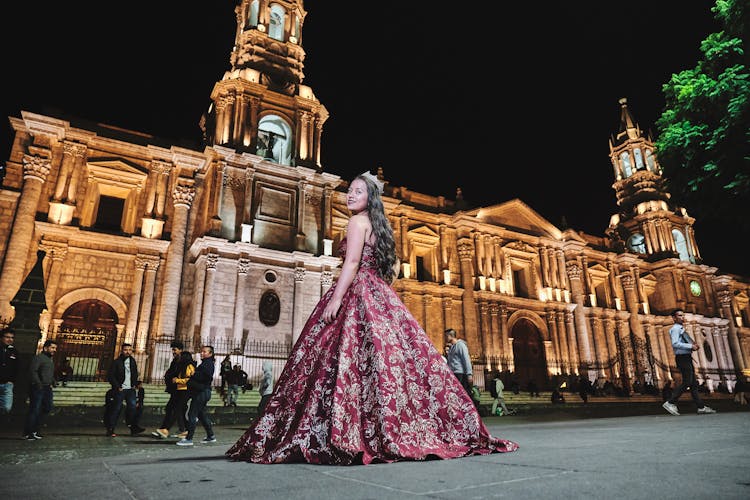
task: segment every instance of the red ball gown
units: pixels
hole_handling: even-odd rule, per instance
[[[363,464],[409,460],[446,459],[474,455],[516,451],[517,443],[491,436],[471,400],[440,354],[393,289],[377,273],[374,247],[366,243],[358,271],[343,299],[336,319],[328,325],[320,318],[333,293],[334,286],[324,294],[306,323],[277,382],[273,395],[262,413],[226,454],[231,460],[261,463],[307,462],[314,464]],[[345,238],[339,248],[340,256],[346,254]]]

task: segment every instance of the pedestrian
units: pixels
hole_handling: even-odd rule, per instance
[[[220,372],[219,374],[221,379],[220,394],[226,404],[227,392],[226,394],[227,377],[232,369],[232,363],[231,358],[229,354],[227,354],[222,361],[220,365]]]
[[[235,364],[230,372],[227,376],[227,397],[225,406],[231,406],[236,407],[236,405],[240,387],[246,386],[248,374],[244,372],[239,364]]]
[[[262,414],[273,392],[273,381],[272,364],[270,360],[265,360],[262,365],[263,374],[259,386],[259,391],[261,398],[258,407],[258,417]]]
[[[186,401],[185,395],[188,393],[177,394],[177,384],[172,380],[178,375],[181,356],[184,349],[183,341],[173,340],[170,344],[172,355],[172,359],[168,367],[164,373],[163,378],[165,385],[165,392],[169,394],[169,398],[164,409],[164,416],[158,429],[157,429],[150,434],[154,437],[164,439],[169,437],[169,430],[176,420],[179,426],[178,435],[186,432],[184,425],[185,420],[184,413],[180,419],[179,414],[180,400]],[[188,353],[188,356],[192,362],[192,358]]]
[[[190,396],[187,386],[188,381],[195,371],[196,363],[193,359],[192,354],[188,351],[184,350],[180,352],[174,375],[170,381],[175,387],[174,393],[171,397],[173,404],[172,410],[169,415],[165,415],[161,427],[154,432],[152,432],[152,436],[164,439],[170,436],[169,431],[172,426],[177,423],[179,431],[170,437],[184,438],[188,435],[187,426],[187,413]]]
[[[681,374],[682,379],[680,383],[675,389],[669,399],[663,403],[662,407],[672,415],[681,415],[676,404],[683,392],[689,389],[698,414],[709,414],[716,413],[715,410],[705,405],[700,397],[692,359],[692,352],[699,350],[700,346],[692,340],[683,326],[685,314],[683,310],[678,308],[672,312],[673,325],[670,329],[669,333],[677,367]]]
[[[190,402],[186,421],[187,435],[176,443],[179,446],[192,446],[197,423],[199,420],[206,431],[206,436],[201,442],[206,443],[212,443],[216,441],[211,422],[206,410],[207,405],[211,398],[212,388],[215,366],[214,350],[213,346],[208,345],[202,347],[200,352],[201,362],[187,382],[187,388],[189,392]]]
[[[397,260],[394,236],[381,199],[383,183],[368,172],[356,177],[348,186],[345,202],[351,214],[346,231],[337,248],[342,264],[337,280],[321,297],[302,328],[263,412],[225,454],[231,459],[259,463],[363,464],[434,458],[450,458],[517,450],[518,444],[491,436],[470,398],[427,335],[391,286]]]
[[[67,356],[63,356],[62,359],[58,365],[56,370],[55,377],[56,382],[61,383],[63,387],[66,387],[68,382],[73,375],[74,371]]]
[[[490,383],[490,393],[493,399],[491,410],[491,415],[509,415],[510,412],[505,403],[504,394],[504,384],[498,371],[495,377]],[[498,406],[500,406],[500,411],[498,411]]]
[[[472,392],[473,380],[473,372],[467,343],[462,339],[458,339],[456,331],[452,328],[448,328],[444,332],[445,341],[449,346],[447,353],[448,364],[455,375],[470,396]]]
[[[565,403],[565,399],[564,396],[557,386],[555,386],[551,394],[551,403],[554,404],[561,404]]]
[[[19,365],[19,354],[17,350],[14,346],[15,334],[14,330],[10,327],[6,327],[0,330],[1,335],[0,348],[0,415],[6,414],[10,414],[13,405],[14,393],[14,385],[16,381]]]
[[[108,380],[114,392],[113,414],[110,415],[109,422],[111,427],[107,429],[107,436],[116,437],[115,429],[123,401],[126,405],[125,421],[130,430],[130,435],[136,435],[145,431],[139,424],[136,411],[137,395],[135,384],[138,379],[138,371],[136,360],[132,356],[133,349],[131,343],[122,343],[120,356],[113,361],[108,372]]]
[[[30,383],[29,408],[23,432],[24,439],[32,441],[43,438],[38,432],[41,421],[53,408],[54,363],[52,359],[57,349],[57,343],[53,340],[49,339],[44,342],[42,352],[33,357],[30,364]]]

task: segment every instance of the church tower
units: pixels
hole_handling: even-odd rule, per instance
[[[322,127],[328,116],[327,110],[315,97],[310,87],[302,84],[305,53],[302,47],[302,28],[306,14],[302,0],[240,0],[235,10],[237,25],[234,45],[230,58],[231,68],[215,86],[211,95],[211,103],[200,124],[206,145],[230,148],[238,152],[255,154],[268,161],[287,166],[301,166],[320,171],[320,143]]]
[[[644,134],[634,119],[627,105],[627,98],[618,100],[622,108],[619,130],[609,141],[610,157],[614,171],[615,182],[612,186],[615,191],[620,212],[611,217],[607,233],[620,249],[639,254],[651,262],[666,258],[675,258],[695,264],[701,264],[701,259],[694,235],[693,226],[695,219],[689,216],[684,208],[676,206],[670,201],[671,195],[667,192],[662,170],[656,157],[652,137]]]

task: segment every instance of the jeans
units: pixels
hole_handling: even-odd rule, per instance
[[[165,414],[160,428],[169,430],[176,422],[180,433],[186,431],[186,416],[189,394],[187,390],[176,390],[171,393],[169,400],[165,408]]]
[[[669,399],[669,403],[676,404],[683,392],[689,388],[691,396],[698,409],[703,408],[704,404],[699,396],[697,380],[696,379],[691,354],[681,354],[675,356],[676,364],[681,374],[682,379],[680,385],[677,386]]]
[[[214,435],[212,428],[212,424],[206,412],[207,404],[211,398],[212,389],[210,387],[197,392],[191,393],[191,400],[188,411],[186,425],[188,433],[186,439],[192,440],[196,429],[197,421],[200,421],[206,432],[208,438]]]
[[[42,417],[49,413],[53,408],[53,395],[52,386],[43,386],[40,388],[32,386],[29,396],[30,403],[27,417],[24,429],[24,435],[29,435],[38,431]]]
[[[11,411],[13,403],[13,382],[7,382],[5,383],[0,383],[0,414],[7,414]]]
[[[228,387],[227,398],[226,405],[235,405],[238,397],[239,391],[239,385],[233,384],[229,384]]]
[[[138,427],[138,418],[136,412],[136,407],[137,397],[135,389],[131,389],[115,390],[112,406],[109,416],[108,421],[111,426],[110,430],[114,430],[118,422],[122,404],[124,400],[126,404],[126,410],[125,421],[128,426]]]
[[[493,399],[491,415],[496,415],[496,413],[498,405],[502,408],[503,414],[503,415],[507,415],[509,412],[504,401],[504,398],[496,398],[494,399]]]

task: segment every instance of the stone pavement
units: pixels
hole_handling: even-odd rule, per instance
[[[20,430],[14,422],[0,428],[0,491],[3,499],[162,499],[166,498],[211,500],[255,498],[264,500],[287,499],[377,500],[522,498],[527,499],[750,499],[750,412],[744,407],[711,415],[696,415],[688,403],[681,403],[682,417],[665,414],[599,418],[575,418],[563,414],[519,417],[489,417],[484,419],[493,435],[519,442],[520,448],[517,452],[455,459],[360,466],[317,466],[306,464],[262,465],[228,461],[223,454],[244,432],[245,424],[221,424],[216,427],[218,443],[201,445],[202,428],[197,431],[195,447],[175,447],[176,439],[158,440],[147,436],[106,438],[99,426],[81,426],[59,421],[43,430],[43,440],[29,442],[19,438]]]

